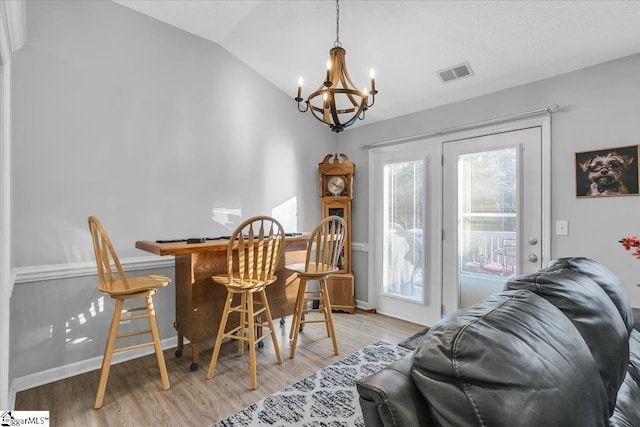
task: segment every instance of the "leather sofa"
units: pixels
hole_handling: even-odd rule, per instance
[[[437,321],[411,354],[356,383],[366,426],[510,426],[577,426],[640,426],[640,332],[634,328],[633,313],[621,280],[605,266],[587,258],[565,258],[552,261],[537,273],[517,276],[508,281],[504,291]]]

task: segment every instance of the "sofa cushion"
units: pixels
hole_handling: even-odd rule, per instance
[[[608,424],[607,397],[592,356],[586,344],[568,318],[550,302],[527,289],[496,294],[469,308],[461,310],[437,322],[415,350],[412,363],[412,376],[420,392],[428,402],[432,416],[437,425],[465,425],[518,426],[559,425],[600,426]]]
[[[624,379],[629,362],[628,343],[629,333],[615,305],[601,286],[585,274],[566,269],[554,269],[516,277],[508,281],[506,285],[507,289],[526,289],[535,292],[561,310],[579,331],[589,348],[598,367],[601,379],[607,391],[610,416],[615,406],[617,392]]]
[[[610,427],[636,427],[640,426],[640,387],[636,381],[628,374],[627,375],[619,391],[615,410],[610,420]]]
[[[630,374],[639,385],[640,383],[640,332],[634,328],[630,336],[629,343],[629,365],[628,370]]]
[[[578,272],[587,275],[599,285],[600,285],[616,306],[629,332],[631,331],[634,325],[634,316],[622,281],[609,268],[598,262],[584,257],[575,257],[573,258],[560,258],[549,262],[543,271],[552,271],[565,269]]]

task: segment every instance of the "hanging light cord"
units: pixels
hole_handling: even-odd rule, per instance
[[[340,13],[339,6],[339,0],[336,0],[336,40],[334,44],[334,47],[340,47],[342,46],[340,41],[339,40],[339,11]]]

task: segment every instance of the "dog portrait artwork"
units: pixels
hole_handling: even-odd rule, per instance
[[[638,195],[638,146],[633,146],[578,153],[576,153],[576,173],[577,193],[578,197]]]

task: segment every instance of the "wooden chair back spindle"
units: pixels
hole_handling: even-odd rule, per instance
[[[308,245],[305,269],[308,272],[312,271],[318,273],[337,270],[340,258],[344,245],[346,234],[346,224],[342,218],[338,216],[329,216],[319,224],[316,227],[312,232]]]
[[[272,218],[264,216],[250,218],[238,226],[230,238],[230,242],[227,251],[227,274],[230,282],[235,274],[241,279],[242,283],[247,282],[247,286],[260,281],[267,281],[274,278],[275,271],[284,246],[284,232],[282,226]],[[238,269],[234,273],[234,254],[237,254]],[[259,224],[258,231],[254,228]]]
[[[124,288],[129,290],[129,284],[114,247],[111,242],[109,237],[99,220],[94,216],[90,216],[88,220],[93,243],[95,257],[98,274],[100,281],[100,285],[99,289],[107,291],[113,289],[116,281],[121,280]],[[111,266],[112,262],[115,267],[118,276],[117,278]]]

